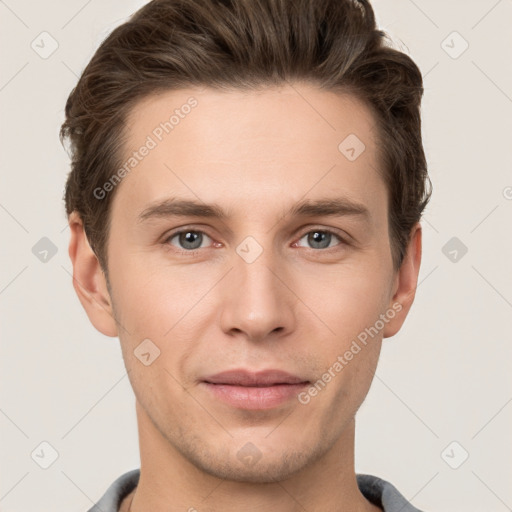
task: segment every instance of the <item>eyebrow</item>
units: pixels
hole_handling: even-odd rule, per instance
[[[151,219],[177,216],[182,217],[195,217],[212,218],[226,221],[231,216],[219,205],[214,203],[210,204],[203,203],[193,200],[188,200],[171,197],[150,205],[141,212],[137,218],[137,222],[143,222]],[[305,200],[301,201],[293,206],[287,215],[302,217],[313,216],[327,216],[332,217],[353,216],[358,217],[367,222],[370,218],[370,213],[365,205],[343,197],[329,198],[314,200],[315,201]]]

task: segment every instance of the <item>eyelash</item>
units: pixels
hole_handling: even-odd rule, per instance
[[[195,256],[205,247],[191,250],[181,249],[170,244],[170,240],[183,233],[193,232],[205,235],[213,240],[214,239],[204,231],[197,229],[189,228],[181,229],[171,233],[164,238],[163,245],[167,250],[172,251],[189,256]],[[311,233],[318,232],[331,235],[338,239],[340,243],[334,246],[321,249],[302,247],[301,248],[316,252],[330,253],[340,249],[341,246],[350,244],[336,232],[330,229],[318,228],[314,228],[304,232],[303,232],[294,244],[298,243],[302,238]]]

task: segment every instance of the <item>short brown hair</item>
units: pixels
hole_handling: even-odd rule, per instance
[[[377,122],[381,162],[389,196],[389,223],[391,248],[395,270],[401,265],[413,225],[419,220],[431,194],[421,134],[420,104],[423,93],[422,75],[411,58],[387,44],[388,35],[377,28],[373,9],[367,0],[153,0],[138,11],[125,23],[115,29],[103,42],[86,67],[66,103],[66,118],[60,133],[61,143],[69,137],[72,160],[65,190],[66,212],[78,211],[89,241],[105,273],[107,269],[106,245],[110,223],[109,210],[115,190],[102,199],[96,197],[93,191],[109,180],[121,164],[126,120],[135,103],[153,93],[196,85],[230,89],[255,88],[282,84],[295,80],[308,82],[324,89],[354,94],[370,108]]]

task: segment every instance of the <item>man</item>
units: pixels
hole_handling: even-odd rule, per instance
[[[61,137],[70,139],[73,158],[65,198],[71,233],[69,252],[74,267],[74,288],[93,325],[106,336],[119,337],[126,369],[136,397],[141,467],[118,478],[91,511],[234,511],[417,511],[390,483],[370,475],[354,474],[355,415],[369,390],[383,340],[399,331],[413,302],[421,258],[421,214],[430,196],[420,125],[421,73],[409,57],[386,46],[368,2],[343,0],[153,0],[112,33],[99,47],[69,98]]]

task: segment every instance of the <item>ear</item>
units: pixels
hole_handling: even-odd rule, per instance
[[[72,212],[68,219],[71,235],[68,252],[73,266],[73,285],[78,297],[90,320],[96,329],[107,336],[114,337],[118,335],[117,327],[114,317],[111,299],[107,286],[105,276],[98,259],[90,246],[83,227],[83,223],[77,212]]]
[[[388,307],[396,313],[394,317],[386,324],[382,334],[384,338],[390,337],[396,334],[402,326],[414,300],[421,261],[422,245],[422,229],[419,222],[412,228],[410,238],[403,261],[395,277],[393,295]]]

